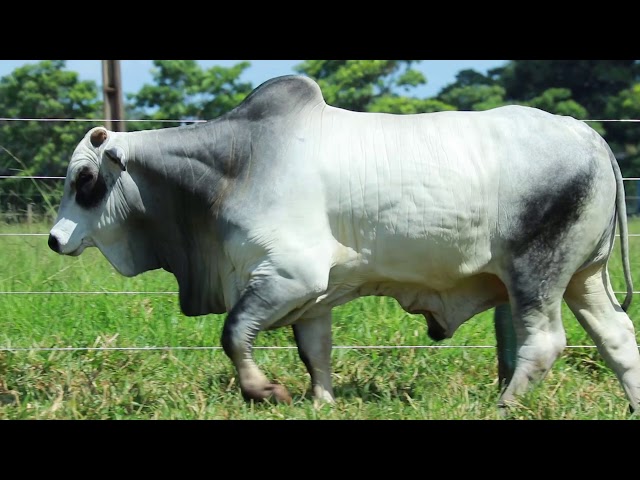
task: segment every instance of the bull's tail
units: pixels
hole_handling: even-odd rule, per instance
[[[629,256],[628,235],[627,216],[625,195],[623,179],[618,163],[611,149],[607,145],[616,181],[616,212],[617,212],[623,270],[626,284],[626,296],[624,301],[621,306],[626,313],[631,303],[633,294],[633,285],[631,276]]]

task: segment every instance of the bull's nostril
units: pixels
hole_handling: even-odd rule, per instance
[[[50,233],[48,241],[48,245],[54,252],[59,253],[59,243],[56,237],[51,234]]]

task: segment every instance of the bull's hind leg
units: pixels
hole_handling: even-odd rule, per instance
[[[640,356],[633,325],[627,314],[621,308],[613,292],[606,267],[602,265],[595,265],[574,275],[569,284],[565,296],[566,302],[580,323],[592,338],[605,361],[618,377],[630,403],[631,410],[636,411],[640,404]]]
[[[504,407],[515,401],[516,397],[523,394],[529,389],[531,384],[542,380],[546,375],[566,345],[566,338],[561,318],[561,292],[546,296],[550,292],[539,293],[531,297],[511,294],[511,303],[516,340],[516,359],[512,377],[501,394],[499,406]]]
[[[509,304],[502,304],[495,308],[494,318],[497,347],[498,371],[498,383],[501,391],[510,381],[514,373],[516,356],[516,338],[513,326],[513,321]]]

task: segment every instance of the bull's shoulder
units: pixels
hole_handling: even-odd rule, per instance
[[[268,116],[277,116],[293,114],[306,106],[315,106],[324,103],[323,95],[317,83],[310,78],[299,75],[287,75],[271,79],[263,83],[250,93],[240,105],[230,112],[230,116],[236,118],[243,118],[249,120],[258,120]]]

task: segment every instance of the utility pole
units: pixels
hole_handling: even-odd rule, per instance
[[[104,114],[107,121],[105,127],[111,131],[125,132],[125,122],[119,121],[124,119],[124,109],[122,87],[120,64],[120,60],[102,60],[103,84]]]

